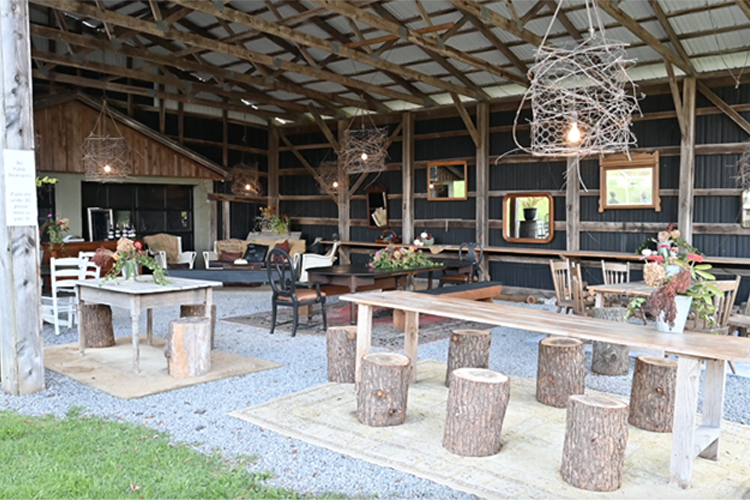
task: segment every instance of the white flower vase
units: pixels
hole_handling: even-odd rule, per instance
[[[683,333],[684,329],[691,306],[693,298],[689,296],[678,295],[675,298],[676,307],[677,311],[673,327],[663,320],[664,312],[661,312],[656,321],[656,327],[658,331],[670,333]]]
[[[680,272],[681,268],[681,266],[677,265],[666,265],[665,268],[666,277],[670,277]]]

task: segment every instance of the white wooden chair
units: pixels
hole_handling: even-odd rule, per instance
[[[293,264],[297,277],[297,281],[304,282],[308,282],[308,275],[307,270],[310,269],[332,266],[337,258],[337,251],[340,243],[336,241],[331,248],[325,255],[321,255],[312,253],[298,254],[295,255]]]
[[[83,279],[97,279],[101,277],[101,268],[92,260],[96,252],[85,252],[81,251],[78,255],[79,258],[85,260],[85,265],[83,275]]]
[[[76,304],[77,300],[76,281],[85,279],[85,272],[86,260],[78,257],[70,257],[68,258],[50,258],[50,267],[51,296],[42,296],[42,320],[54,325],[56,335],[60,335],[60,326],[73,327],[76,322]]]

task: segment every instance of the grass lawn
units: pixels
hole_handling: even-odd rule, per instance
[[[78,410],[71,410],[63,421],[50,416],[40,418],[24,416],[10,411],[0,412],[0,486],[0,498],[60,498],[203,498],[208,499],[231,498],[298,498],[294,492],[264,487],[261,483],[270,476],[246,473],[245,466],[251,459],[245,458],[229,461],[216,454],[205,456],[184,444],[171,442],[169,436],[149,428],[109,421],[96,417],[81,416]]]

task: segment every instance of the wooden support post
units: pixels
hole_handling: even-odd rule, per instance
[[[43,341],[40,309],[39,254],[38,230],[36,223],[36,203],[33,118],[29,20],[28,2],[24,0],[0,0],[0,108],[0,216],[0,366],[3,391],[13,395],[26,395],[45,389],[45,375],[43,361]],[[26,197],[19,203],[6,203],[7,198]],[[12,171],[13,186],[6,183],[6,174]],[[6,212],[8,205],[18,209],[11,213]]]
[[[693,226],[693,212],[694,200],[693,195],[695,170],[694,165],[695,161],[695,120],[696,98],[696,78],[691,77],[683,79],[683,110],[686,133],[681,140],[678,203],[678,227],[684,240],[692,244]]]
[[[161,134],[166,134],[166,103],[164,97],[159,97],[159,130]],[[160,84],[157,84],[157,89],[160,91],[166,88]]]
[[[184,144],[184,103],[178,101],[178,141],[180,144]],[[129,93],[128,97],[130,98],[131,96]]]
[[[268,205],[278,207],[279,199],[279,140],[278,129],[272,125],[269,127],[268,140]]]
[[[209,249],[213,251],[214,245],[218,238],[218,208],[217,206],[218,202],[214,200],[210,200],[210,206],[209,229]]]
[[[580,159],[577,157],[569,157],[567,161],[566,200],[566,249],[569,251],[576,251],[580,250],[580,189],[579,166]],[[549,222],[554,225],[554,220]]]
[[[345,242],[350,241],[350,198],[348,190],[348,175],[342,162],[338,162],[338,177],[340,181],[347,189],[339,188],[337,194],[338,218],[338,228],[339,240]],[[348,127],[350,122],[347,118],[338,121],[338,143],[341,144],[343,142],[344,134]]]
[[[489,125],[489,103],[481,102],[477,104],[477,133],[478,143],[476,151],[476,240],[483,248],[487,248],[490,242],[489,235],[489,179],[490,175],[489,158],[489,144],[490,140]],[[486,255],[480,263],[480,268],[482,272],[482,279],[490,280]]]
[[[222,239],[231,239],[231,202],[227,201],[222,201]]]
[[[414,114],[407,112],[402,117],[403,124],[402,151],[402,242],[411,243],[414,239],[414,134]]]
[[[222,146],[222,163],[225,168],[228,168],[229,164],[228,155],[229,150],[228,147],[228,112],[225,108],[222,112],[222,139],[223,137]],[[223,100],[226,101],[226,99]]]

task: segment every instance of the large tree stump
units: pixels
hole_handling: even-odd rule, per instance
[[[562,478],[568,483],[578,488],[595,491],[615,491],[621,486],[628,432],[627,417],[629,405],[612,399],[596,396],[570,396],[566,419],[566,429],[561,470]]]
[[[194,305],[180,305],[180,317],[205,317],[205,305],[201,304],[196,304]],[[212,350],[215,348],[215,332],[217,317],[217,305],[212,303],[211,309],[210,342],[210,346]]]
[[[507,376],[487,369],[475,368],[459,368],[452,372],[447,405],[447,412],[443,444],[447,450],[457,455],[482,457],[496,454],[501,448],[501,430],[510,395],[510,382]]]
[[[357,326],[338,326],[328,328],[327,333],[327,356],[328,378],[329,382],[344,383],[355,383],[356,353],[356,338]]]
[[[164,349],[164,353],[168,360],[168,371],[170,376],[177,378],[195,377],[204,375],[210,371],[211,367],[210,326],[210,319],[203,317],[185,317],[170,322],[169,329],[169,337]]]
[[[408,387],[411,374],[410,360],[407,356],[396,353],[372,353],[363,357],[361,365],[361,379],[356,391],[357,407],[357,418],[363,424],[374,427],[380,427],[400,425],[405,421],[407,408]]]
[[[539,345],[538,365],[536,391],[536,400],[543,404],[560,408],[566,408],[569,396],[584,394],[585,384],[585,360],[584,343],[578,339],[562,337],[549,337],[542,340]]]
[[[445,382],[446,387],[450,387],[450,383],[451,373],[455,370],[461,368],[482,368],[487,369],[489,366],[489,359],[491,344],[491,332],[483,330],[454,330],[450,338],[446,375]]]
[[[629,370],[629,347],[625,345],[594,341],[592,351],[592,372],[604,375],[615,376],[627,375]],[[621,307],[604,307],[602,308],[594,308],[593,313],[594,318],[607,320],[615,322],[627,322],[625,315],[628,309]],[[613,329],[617,328],[613,324]]]
[[[636,361],[632,384],[630,409],[628,422],[638,428],[654,432],[671,432],[674,418],[677,366],[677,360],[659,357],[639,356]]]
[[[85,341],[85,348],[100,348],[111,347],[115,345],[115,341],[113,329],[111,306],[102,304],[94,304],[82,303],[80,306],[80,315],[79,319],[80,325]]]

